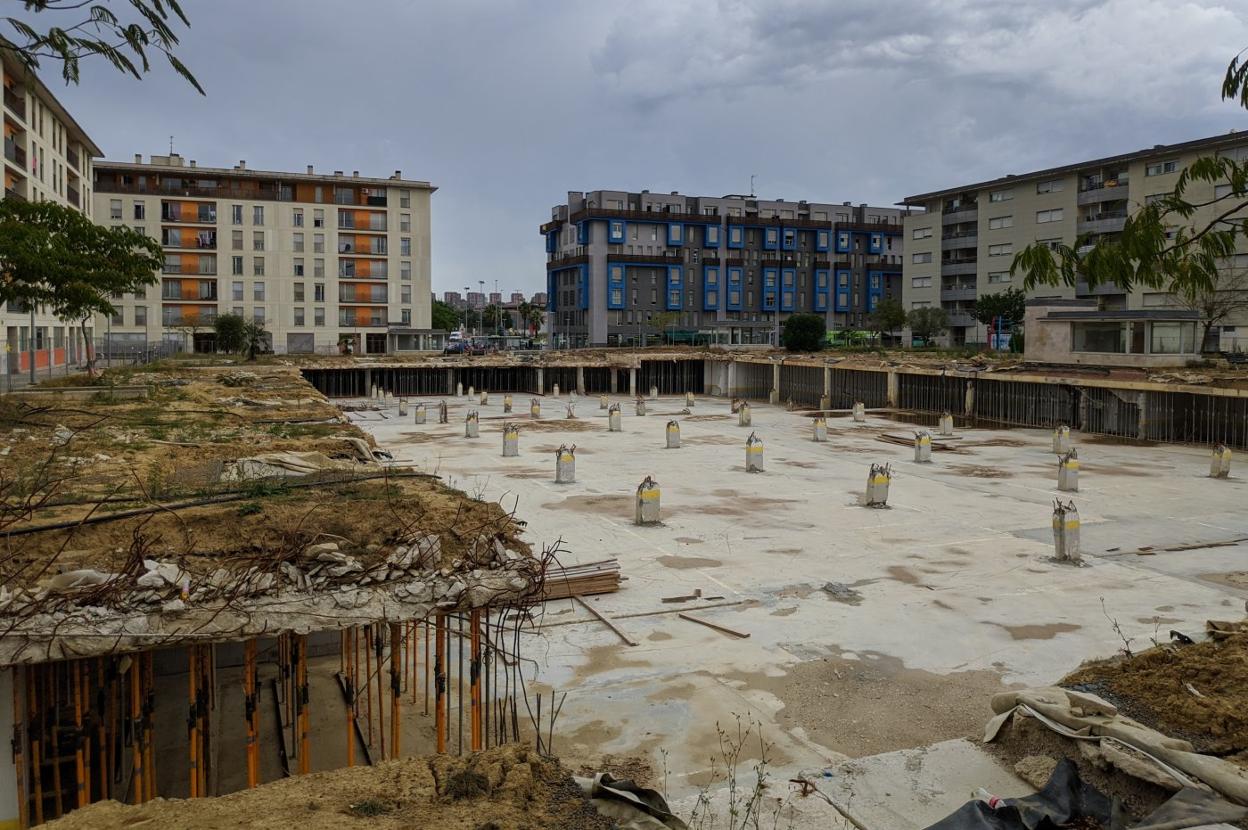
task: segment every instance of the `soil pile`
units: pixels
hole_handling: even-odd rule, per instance
[[[1111,701],[1126,714],[1166,734],[1189,740],[1199,752],[1220,756],[1248,767],[1248,633],[1186,646],[1164,645],[1130,657],[1120,657],[1084,666],[1063,680],[1061,685],[1090,691]]]
[[[302,830],[338,830],[342,828],[435,828],[447,830],[609,830],[612,822],[598,814],[557,760],[542,758],[526,746],[510,745],[463,757],[433,756],[386,762],[373,767],[357,767],[292,778],[220,797],[190,800],[158,800],[135,807],[105,801],[77,811],[47,825],[62,830],[118,830],[145,824],[171,830],[225,827],[278,828],[298,827]]]

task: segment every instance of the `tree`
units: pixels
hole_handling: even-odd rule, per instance
[[[905,325],[907,321],[906,311],[898,299],[888,298],[879,301],[873,311],[867,315],[866,321],[868,329],[880,336],[885,332],[892,333],[897,329]]]
[[[66,84],[78,84],[80,79],[80,62],[83,58],[102,57],[116,69],[139,79],[151,70],[149,53],[163,54],[172,68],[202,95],[206,92],[190,71],[173,53],[180,40],[173,27],[180,23],[189,28],[189,20],[180,7],[179,0],[128,0],[136,16],[127,23],[109,8],[111,0],[89,3],[85,0],[24,0],[25,11],[31,16],[25,20],[12,17],[1,18],[16,32],[16,42],[0,41],[0,51],[8,52],[31,71],[39,69],[41,59],[61,63],[61,74]],[[59,14],[58,25],[42,26]]]
[[[1128,293],[1136,286],[1167,290],[1176,295],[1215,292],[1226,262],[1236,251],[1238,239],[1248,231],[1248,162],[1217,155],[1199,158],[1180,173],[1173,191],[1147,202],[1125,220],[1123,230],[1115,237],[1080,236],[1074,246],[1033,244],[1016,254],[1009,272],[1025,274],[1024,289],[1040,285],[1073,285],[1085,280],[1091,288],[1101,284],[1115,284]],[[1222,99],[1236,100],[1241,107],[1248,108],[1248,62],[1245,49],[1230,62],[1222,86]],[[1188,196],[1190,185],[1201,183],[1209,184],[1214,194],[1206,199]],[[1199,211],[1205,216],[1194,220]]]
[[[237,353],[243,350],[245,342],[245,330],[248,323],[242,316],[228,313],[218,315],[214,322],[215,342],[216,350],[228,353]]]
[[[432,327],[437,330],[450,331],[458,329],[461,318],[461,313],[451,305],[438,300],[433,300],[431,313]]]
[[[913,336],[922,339],[925,345],[930,345],[933,340],[948,331],[948,313],[944,308],[936,307],[922,307],[913,309],[907,313],[907,324],[910,328]]]
[[[980,296],[976,301],[971,312],[972,317],[984,325],[991,325],[995,321],[1006,323],[1011,328],[1023,322],[1025,315],[1025,293],[1012,287],[1004,291]]]
[[[1224,270],[1215,286],[1211,289],[1191,285],[1177,286],[1172,294],[1174,305],[1198,313],[1202,326],[1201,336],[1199,342],[1203,350],[1213,326],[1218,325],[1248,309],[1248,269],[1230,267]]]
[[[665,311],[654,314],[651,320],[651,326],[657,331],[661,333],[665,332],[668,328],[673,326],[679,321],[681,314],[677,311]]]
[[[826,325],[823,317],[815,314],[793,314],[784,321],[783,326],[782,342],[786,349],[793,352],[811,352],[820,350],[823,346],[826,332]]]
[[[501,310],[498,305],[491,303],[486,306],[482,313],[482,325],[483,329],[488,329],[492,334],[498,331],[501,316]]]
[[[545,321],[545,310],[536,305],[531,305],[525,323],[529,331],[530,336],[536,336],[539,332]]]
[[[247,353],[249,361],[255,361],[259,353],[267,349],[268,343],[268,334],[262,323],[252,320],[244,321],[243,332],[243,350]]]
[[[157,241],[126,226],[106,227],[97,225],[77,210],[49,202],[28,202],[6,199],[0,202],[0,303],[17,303],[29,307],[43,307],[62,320],[78,322],[86,348],[88,375],[94,375],[94,354],[86,326],[94,315],[113,315],[116,311],[110,298],[157,282],[156,272],[163,266],[164,255]]]

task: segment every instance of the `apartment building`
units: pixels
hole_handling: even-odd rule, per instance
[[[102,152],[42,82],[14,59],[9,51],[0,49],[0,75],[3,87],[4,171],[4,199],[56,202],[92,215],[92,163]],[[29,376],[33,366],[37,373],[44,374],[75,365],[85,358],[85,347],[77,322],[63,321],[39,309],[32,310],[17,302],[0,306],[0,331],[4,339],[4,350],[0,357],[0,371],[11,376]]]
[[[881,299],[901,296],[903,208],[762,199],[739,195],[709,197],[599,190],[568,193],[567,203],[552,208],[552,220],[539,228],[546,238],[548,330],[557,346],[641,344],[659,336],[728,344],[774,343],[778,324],[792,313],[815,313],[824,316],[830,328],[858,327]]]
[[[441,334],[431,331],[430,276],[430,197],[436,188],[424,181],[403,179],[400,170],[385,179],[314,171],[311,165],[302,173],[251,170],[243,160],[231,168],[204,167],[175,155],[135,156],[133,162],[100,161],[95,164],[95,218],[101,224],[126,225],[161,239],[166,259],[159,287],[117,299],[118,313],[100,329],[113,345],[171,341],[188,350],[207,351],[214,349],[213,322],[218,314],[234,313],[263,324],[277,353],[333,353],[347,345],[357,354],[441,348]]]
[[[1032,243],[1088,246],[1120,233],[1127,218],[1149,201],[1171,193],[1182,170],[1198,157],[1219,154],[1248,160],[1248,133],[1232,133],[1171,145],[1160,145],[1128,153],[910,196],[902,204],[924,210],[905,218],[904,301],[907,308],[941,306],[949,313],[950,330],[944,341],[951,345],[985,342],[988,331],[969,314],[977,298],[1015,286],[1021,288],[1022,276],[1011,277],[1009,270],[1015,254]],[[1079,283],[1075,286],[1041,287],[1029,293],[1030,298],[1094,299],[1104,311],[1173,308],[1175,299],[1163,290],[1140,287],[1128,293],[1116,285]],[[1192,200],[1205,203],[1222,194],[1225,186],[1194,182],[1187,191]],[[1214,327],[1210,348],[1236,338],[1236,325]],[[1197,226],[1214,217],[1214,206],[1199,210],[1189,222]],[[1248,254],[1241,254],[1227,266],[1248,269]]]

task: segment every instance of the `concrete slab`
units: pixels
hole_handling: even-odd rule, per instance
[[[1170,628],[1200,632],[1206,618],[1237,618],[1244,610],[1236,548],[1124,556],[1126,549],[1231,538],[1247,528],[1239,483],[1207,479],[1207,451],[1188,447],[1135,447],[1074,436],[1084,465],[1076,501],[1084,523],[1086,568],[1052,563],[1050,523],[1057,468],[1047,430],[959,430],[956,452],[934,452],[932,464],[914,464],[912,449],[877,439],[907,427],[875,413],[863,424],[830,418],[827,443],[813,443],[810,418],[778,407],[753,404],[753,428],[740,428],[723,399],[701,398],[688,416],[682,399],[662,398],[642,417],[624,405],[623,432],[611,434],[597,405],[579,407],[577,420],[503,417],[499,395],[481,410],[480,439],[463,438],[464,399],[449,398],[450,423],[420,425],[370,414],[357,421],[402,460],[438,474],[471,494],[501,502],[528,522],[527,539],[536,546],[556,546],[564,563],[618,557],[627,580],[619,592],[590,600],[642,644],[631,648],[579,606],[554,602],[525,644],[535,682],[570,693],[559,723],[556,751],[637,754],[682,773],[673,796],[704,786],[718,742],[716,725],[754,717],[776,747],[774,771],[780,776],[846,759],[920,747],[977,733],[988,714],[987,697],[1003,687],[1051,683],[1089,658],[1107,656],[1121,646],[1110,617],[1138,644]],[[681,619],[661,599],[699,590],[708,598],[700,616],[751,635],[741,640]],[[662,486],[662,525],[642,528],[632,525],[635,487],[648,474]],[[894,472],[888,509],[858,507],[871,462],[892,462]],[[554,485],[555,450],[563,443],[577,445],[576,483]],[[745,473],[745,440],[752,430],[765,442],[765,473]],[[509,419],[520,424],[520,457],[502,459],[502,424]],[[682,448],[664,450],[667,420],[681,422]],[[860,595],[853,605],[821,590],[832,581]]]

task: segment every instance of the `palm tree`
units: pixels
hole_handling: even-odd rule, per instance
[[[529,323],[534,306],[528,301],[524,300],[519,303],[517,311],[520,324],[524,329],[526,334],[530,334]]]
[[[545,314],[544,310],[535,305],[530,307],[530,311],[527,321],[531,336],[535,336],[539,331],[544,321]]]

